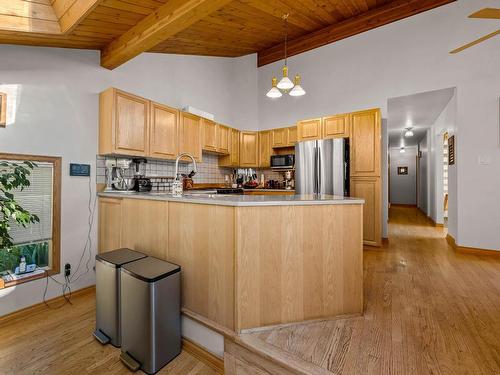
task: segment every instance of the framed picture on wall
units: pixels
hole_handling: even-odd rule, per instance
[[[7,109],[7,94],[4,93],[0,93],[0,126],[4,127],[6,125]]]
[[[404,167],[398,167],[397,170],[397,174],[400,175],[408,175],[408,167],[406,166],[402,166]]]

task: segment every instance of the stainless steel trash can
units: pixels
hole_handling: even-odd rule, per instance
[[[179,354],[181,350],[180,294],[181,270],[180,266],[152,257],[148,257],[122,266],[121,277],[122,351],[120,358],[130,369],[135,370],[139,368],[149,374],[154,374]]]
[[[94,337],[103,344],[110,343],[118,348],[121,344],[121,332],[120,295],[120,284],[121,280],[120,275],[120,270],[122,266],[128,263],[147,257],[147,255],[127,248],[123,248],[96,255],[96,329],[94,332]]]

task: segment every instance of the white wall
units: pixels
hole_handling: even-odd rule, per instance
[[[262,129],[291,124],[300,119],[375,107],[382,108],[383,117],[387,117],[387,99],[447,87],[457,87],[457,181],[458,185],[457,200],[460,204],[456,213],[458,217],[456,239],[460,245],[491,249],[500,249],[500,238],[497,227],[500,220],[500,203],[497,198],[500,184],[500,174],[494,172],[500,168],[498,104],[500,81],[498,70],[500,63],[499,38],[495,38],[455,55],[449,55],[449,51],[490,32],[499,26],[495,20],[477,20],[466,18],[469,14],[483,7],[498,7],[498,1],[489,0],[459,1],[444,6],[308,52],[289,59],[290,74],[300,73],[307,96],[296,98],[286,96],[277,100],[270,100],[264,95],[270,86],[271,76],[278,74],[283,61],[262,67],[259,71],[259,122]],[[479,166],[478,161],[479,153],[491,159],[489,165]]]
[[[427,215],[429,215],[429,189],[430,191],[429,182],[429,160],[428,139],[430,136],[430,129],[428,129],[423,139],[419,142],[418,149],[421,153],[421,157],[419,163],[419,178],[418,207]]]
[[[406,147],[405,153],[401,153],[399,148],[390,148],[390,200],[391,204],[395,204],[416,205],[416,165],[417,147]],[[408,167],[408,175],[398,175],[397,170],[398,167],[404,167],[404,166]]]

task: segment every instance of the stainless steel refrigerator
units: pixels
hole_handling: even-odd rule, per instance
[[[300,142],[295,145],[295,186],[296,194],[308,194],[349,196],[349,146],[348,139],[340,138],[336,139],[330,139]]]

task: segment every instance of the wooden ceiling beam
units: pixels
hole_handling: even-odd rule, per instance
[[[63,34],[68,34],[89,14],[97,7],[102,0],[77,0],[70,2],[63,0],[55,0],[53,4],[54,10],[56,11],[56,15],[58,15],[60,27]],[[57,4],[62,2],[68,5],[63,8]],[[56,9],[62,9],[59,14]]]
[[[143,52],[149,50],[158,44],[162,42],[227,4],[233,0],[171,0],[146,17],[135,26],[108,45],[101,53],[101,66],[109,69],[113,69],[119,66]]]
[[[455,1],[457,0],[396,0],[349,19],[289,41],[287,48],[288,56],[296,55],[331,43],[390,23]],[[258,66],[260,67],[280,60],[284,58],[284,42],[280,44],[258,52]]]

